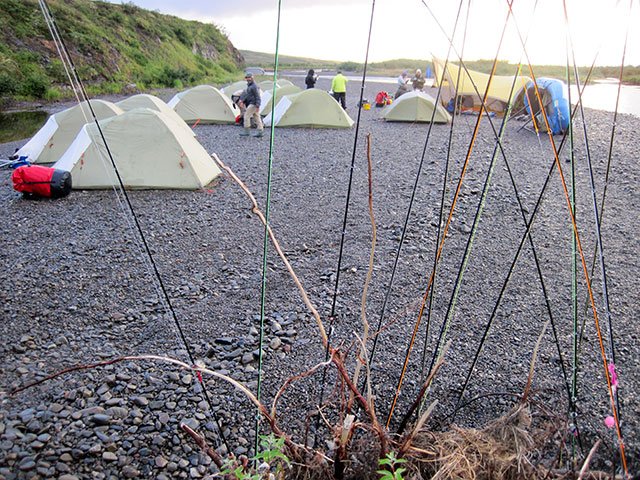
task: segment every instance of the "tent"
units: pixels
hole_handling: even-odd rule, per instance
[[[279,127],[290,126],[299,126],[321,128],[350,128],[354,122],[347,114],[333,97],[323,90],[313,88],[305,90],[299,93],[284,96],[277,104],[274,112],[275,126]],[[271,125],[271,112],[265,118],[264,122],[265,126]]]
[[[115,104],[120,107],[124,112],[137,108],[149,108],[160,112],[164,114],[174,121],[179,128],[183,128],[192,135],[195,136],[195,133],[177,113],[162,100],[155,96],[148,94],[138,94],[129,97]]]
[[[536,84],[552,134],[557,134],[564,133],[568,129],[570,117],[568,95],[568,89],[566,83],[558,79],[541,77],[536,79]],[[535,121],[538,130],[542,131],[546,131],[546,126],[543,114],[540,108],[540,103],[533,82],[529,82],[526,89],[522,90],[514,102],[514,109],[526,110],[528,119]],[[531,114],[533,109],[533,119]]]
[[[257,83],[258,87],[262,90],[272,90],[273,88],[273,83],[274,83],[272,79],[268,80],[270,79]],[[284,84],[282,84],[280,80],[276,80],[276,88],[278,88],[282,86],[284,86]]]
[[[33,163],[52,163],[58,160],[73,141],[76,136],[87,121],[93,122],[93,116],[86,101],[50,116],[44,126],[15,154],[19,157],[25,156]],[[123,110],[111,102],[100,100],[90,100],[92,108],[98,120],[121,114]]]
[[[466,108],[479,111],[482,104],[482,98],[485,94],[490,76],[489,74],[462,69],[458,65],[448,62],[445,70],[444,66],[445,62],[434,57],[433,62],[435,73],[434,87],[442,80],[441,100],[443,104],[453,107],[454,103],[458,103],[458,109],[462,103]],[[486,101],[486,106],[488,110],[501,114],[506,113],[510,99],[510,94],[513,88],[511,99],[515,98],[526,83],[532,80],[528,77],[519,75],[514,83],[514,76],[500,76],[494,75],[491,79],[488,95]],[[449,111],[454,110],[450,107]]]
[[[267,115],[272,109],[273,99],[272,88],[264,91],[261,96],[261,100],[260,113],[263,115]],[[275,96],[276,100],[276,105],[281,98],[286,95],[294,94],[302,91],[302,89],[292,84],[286,85],[276,88],[276,92]]]
[[[247,82],[244,80],[240,81],[238,81],[226,86],[221,88],[220,91],[230,98],[236,91],[241,90],[245,90],[247,87]]]
[[[404,94],[392,103],[386,106],[381,112],[381,116],[387,121],[416,122],[431,122],[432,115],[435,123],[446,123],[451,121],[451,118],[447,111],[440,105],[436,105],[436,100],[429,94],[419,91],[413,91]],[[436,112],[433,117],[434,108]]]
[[[128,188],[159,189],[199,189],[210,183],[220,172],[214,161],[193,136],[176,127],[174,122],[163,113],[146,108],[138,108],[100,122],[100,126],[123,183]],[[53,168],[71,172],[73,189],[105,189],[118,184],[109,156],[95,124],[88,124],[80,132],[74,141]]]
[[[190,123],[225,124],[235,124],[236,117],[240,114],[240,110],[228,97],[215,87],[208,85],[200,85],[184,91],[177,94],[168,102],[168,106],[174,109],[184,121]]]

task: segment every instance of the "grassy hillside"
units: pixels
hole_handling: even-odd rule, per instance
[[[69,50],[80,77],[96,93],[119,93],[125,85],[134,84],[140,89],[156,87],[173,87],[206,82],[224,82],[239,75],[244,65],[243,57],[215,25],[186,20],[142,9],[130,3],[118,4],[87,0],[48,0],[48,4],[64,42]],[[0,97],[54,99],[67,94],[68,80],[37,0],[1,0],[0,5]]]

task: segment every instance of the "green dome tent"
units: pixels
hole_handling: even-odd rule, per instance
[[[440,105],[436,105],[435,99],[431,96],[423,92],[417,91],[414,91],[404,94],[383,109],[380,115],[387,121],[412,122],[431,122],[432,115],[435,123],[446,123],[451,121],[451,118],[447,111]],[[435,108],[435,117],[433,114]]]
[[[324,91],[319,89],[308,89],[298,93],[284,96],[277,104],[274,111],[275,127],[294,126],[321,128],[350,128],[354,122],[334,98]],[[271,125],[272,116],[270,112],[265,118],[264,122],[265,126]]]
[[[193,123],[197,122],[207,124],[235,124],[236,117],[240,114],[240,110],[232,102],[228,97],[215,87],[208,85],[200,85],[184,91],[177,94],[168,102],[168,106],[175,110],[178,115],[187,123]]]
[[[160,112],[146,108],[138,108],[100,122],[100,127],[108,145],[123,183],[127,188],[148,189],[199,189],[210,183],[221,172],[214,161],[194,137],[180,128],[168,117]],[[80,132],[69,148],[52,168],[71,172],[73,189],[101,189],[110,188],[118,182],[106,149],[95,124],[88,124]]]
[[[272,88],[267,90],[263,91],[261,98],[261,103],[260,112],[262,115],[266,115],[272,110],[273,98],[272,92]],[[276,92],[275,96],[276,100],[276,105],[283,96],[298,93],[302,91],[302,89],[292,84],[286,85],[276,88]]]
[[[235,92],[239,90],[243,90],[247,88],[247,82],[244,80],[240,81],[238,81],[226,86],[221,88],[220,91],[230,98]]]
[[[26,156],[31,163],[52,163],[58,160],[73,141],[86,122],[93,122],[94,120],[89,107],[85,101],[73,107],[69,108],[50,116],[44,126],[21,148],[16,153],[17,157]],[[103,100],[90,100],[92,109],[99,120],[122,114],[123,110],[114,104]]]
[[[116,105],[126,112],[138,108],[147,108],[158,111],[169,117],[180,128],[184,129],[193,136],[196,134],[177,113],[162,100],[155,96],[148,94],[136,94],[116,103]]]

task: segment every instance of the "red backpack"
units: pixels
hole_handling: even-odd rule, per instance
[[[375,102],[377,107],[382,107],[388,104],[390,99],[389,94],[385,91],[381,91],[376,95]]]

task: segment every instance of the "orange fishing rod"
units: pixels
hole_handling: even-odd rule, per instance
[[[554,154],[555,162],[558,170],[565,195],[574,233],[587,286],[589,298],[593,312],[600,348],[604,365],[605,375],[607,382],[613,415],[620,447],[622,461],[626,476],[629,477],[624,451],[624,444],[621,433],[615,401],[615,397],[606,357],[598,315],[596,309],[589,275],[573,211],[570,197],[564,176],[561,167],[553,136],[547,118],[546,112],[542,106],[541,97],[526,48],[522,40],[519,29],[517,29],[519,37],[523,47],[523,51],[527,59],[529,69],[533,82],[537,99],[540,103],[544,121]],[[510,10],[511,12],[511,3],[507,1]]]

